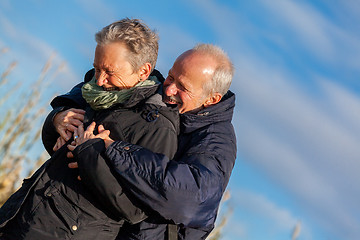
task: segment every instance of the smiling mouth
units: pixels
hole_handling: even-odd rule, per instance
[[[175,104],[180,105],[180,101],[179,103],[175,98],[170,96],[166,96],[165,101],[167,104]]]
[[[107,87],[102,87],[104,91],[117,91],[121,90],[117,87],[111,87],[105,88]]]

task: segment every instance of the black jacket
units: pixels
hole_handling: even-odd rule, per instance
[[[86,103],[72,102],[71,94],[56,97],[51,105],[56,108],[53,113],[48,116],[43,128],[43,141],[52,157],[29,179],[24,181],[23,186],[15,193],[9,199],[0,210],[0,233],[7,222],[15,217],[7,226],[18,226],[13,222],[24,220],[24,213],[32,211],[37,202],[47,202],[51,212],[49,216],[60,219],[65,231],[54,230],[54,234],[61,238],[74,237],[71,239],[113,239],[124,219],[132,223],[137,223],[146,217],[143,211],[136,207],[136,201],[131,202],[128,198],[128,193],[124,192],[109,168],[101,153],[105,148],[103,142],[96,146],[98,154],[92,158],[102,159],[96,169],[102,173],[96,176],[84,174],[76,170],[67,168],[67,162],[73,161],[65,158],[66,151],[66,145],[53,154],[51,149],[58,136],[52,124],[52,116],[59,110],[60,104],[62,109],[69,107],[86,108]],[[137,88],[131,98],[124,104],[106,110],[98,111],[87,110],[84,125],[90,124],[93,120],[111,131],[111,139],[122,140],[141,145],[152,150],[172,157],[175,153],[177,146],[178,120],[178,111],[163,104],[157,86]],[[78,147],[75,155],[80,157],[83,149]],[[86,184],[92,181],[106,183],[98,185]],[[78,164],[85,168],[89,164],[85,161]],[[78,173],[82,178],[81,182],[76,180]],[[86,215],[92,221],[87,221]],[[69,210],[69,206],[76,206]],[[49,210],[44,211],[45,215]],[[79,85],[74,90],[79,89]]]

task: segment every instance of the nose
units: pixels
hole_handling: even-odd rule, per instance
[[[175,96],[177,92],[177,89],[176,84],[172,83],[170,83],[166,86],[165,90],[165,94],[168,96]]]
[[[100,72],[96,78],[97,82],[96,80],[96,84],[99,86],[103,86],[106,82],[107,84],[107,76],[105,72]]]

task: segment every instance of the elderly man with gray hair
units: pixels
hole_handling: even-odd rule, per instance
[[[123,141],[114,141],[105,134],[94,135],[90,129],[81,135],[86,135],[81,144],[75,148],[71,146],[80,168],[84,168],[83,177],[94,173],[91,169],[98,164],[98,159],[92,160],[91,156],[97,153],[94,147],[104,141],[106,147],[103,151],[108,161],[127,190],[133,195],[132,199],[139,203],[140,208],[147,210],[149,217],[137,224],[126,224],[121,229],[117,239],[186,239],[190,240],[205,239],[213,229],[220,201],[227,185],[236,159],[236,138],[231,121],[235,104],[235,95],[229,89],[233,75],[233,66],[226,54],[218,47],[208,44],[201,44],[183,53],[176,60],[163,85],[163,101],[168,104],[177,105],[180,113],[180,131],[178,149],[174,158],[170,159],[164,155],[155,153],[143,147]],[[78,167],[76,163],[70,167]]]

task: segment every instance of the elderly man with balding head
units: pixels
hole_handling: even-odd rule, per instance
[[[220,201],[227,185],[236,159],[236,140],[232,122],[231,124],[235,102],[235,96],[229,89],[233,75],[233,65],[223,50],[216,46],[208,44],[200,44],[185,52],[178,57],[169,72],[163,86],[163,101],[168,104],[177,104],[180,114],[180,130],[178,150],[174,158],[170,159],[164,155],[154,153],[145,148],[122,141],[115,141],[103,135],[95,135],[90,131],[84,131],[89,136],[89,140],[80,145],[82,149],[104,141],[106,145],[105,154],[110,164],[134,200],[148,213],[149,217],[136,225],[127,224],[121,229],[117,239],[186,239],[190,240],[205,239],[213,229]],[[76,153],[75,148],[75,154],[79,161],[85,162],[81,155]]]

